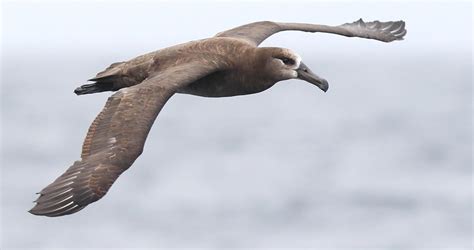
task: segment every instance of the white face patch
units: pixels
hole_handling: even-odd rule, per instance
[[[297,53],[290,49],[286,49],[286,48],[282,50],[284,50],[284,54],[286,54],[286,57],[293,59],[295,61],[294,65],[292,65],[291,69],[295,69],[299,68],[300,65],[302,60],[300,55],[297,54]]]
[[[108,139],[108,143],[111,144],[117,143],[116,142],[116,138],[114,137],[112,137]]]
[[[277,53],[273,57],[274,60],[277,60],[279,65],[273,65],[274,69],[275,73],[274,73],[280,81],[283,80],[298,78],[298,74],[297,70],[301,65],[302,60],[300,56],[292,50],[284,48],[279,48]]]
[[[293,67],[291,68],[295,69],[298,69],[300,65],[302,60],[300,55],[299,55],[293,51],[288,49],[288,51],[295,57],[293,58],[295,61],[295,63]]]

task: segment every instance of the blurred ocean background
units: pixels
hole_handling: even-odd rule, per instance
[[[218,3],[122,1],[29,2],[7,1],[2,3],[1,154],[1,249],[132,248],[244,248],[393,249],[472,249],[472,215],[472,3],[320,2],[238,2]],[[260,94],[230,98],[212,99],[176,94],[160,114],[148,138],[144,153],[127,172],[122,175],[104,198],[76,214],[58,218],[37,217],[28,213],[38,192],[58,176],[79,157],[83,139],[91,122],[102,108],[109,93],[76,97],[72,90],[114,62],[126,60],[144,53],[188,41],[212,36],[218,32],[253,21],[264,20],[318,23],[336,25],[354,21],[361,17],[367,20],[406,20],[408,33],[405,40],[388,44],[368,40],[298,32],[282,32],[265,41],[262,46],[277,46],[294,49],[312,70],[329,81],[331,89],[326,93],[302,81],[285,81]]]

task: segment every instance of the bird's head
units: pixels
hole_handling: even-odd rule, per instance
[[[314,73],[301,61],[301,57],[297,54],[289,49],[281,48],[264,48],[259,48],[264,59],[265,69],[266,73],[276,82],[284,80],[293,79],[300,79],[308,82],[318,87],[325,92],[328,90],[328,82]]]

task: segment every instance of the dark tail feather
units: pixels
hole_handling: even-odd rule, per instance
[[[111,82],[95,82],[97,83],[87,84],[83,85],[79,87],[74,90],[74,93],[78,95],[90,94],[95,93],[107,91],[113,91],[113,83]]]

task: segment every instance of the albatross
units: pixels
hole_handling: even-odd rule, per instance
[[[29,212],[33,214],[54,217],[76,213],[104,196],[119,176],[130,167],[142,153],[147,136],[156,117],[169,98],[176,93],[181,93],[207,97],[224,97],[257,93],[272,87],[277,82],[290,79],[300,79],[308,82],[327,92],[328,82],[310,70],[298,54],[289,49],[274,47],[258,47],[265,39],[278,32],[293,30],[297,31],[329,33],[349,37],[357,37],[387,42],[402,40],[406,33],[404,21],[368,22],[360,20],[335,26],[301,23],[287,23],[264,21],[251,23],[218,33],[213,37],[184,43],[139,56],[128,61],[114,63],[91,79],[91,83],[80,86],[74,92],[78,95],[90,94],[106,91],[117,91],[106,100],[105,106],[92,123],[89,128],[82,147],[81,159],[75,162],[61,175],[50,184],[40,191],[35,205]]]

